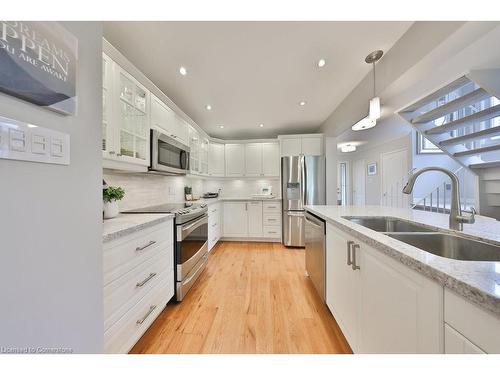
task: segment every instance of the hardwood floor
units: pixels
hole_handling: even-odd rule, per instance
[[[288,249],[280,244],[241,242],[221,242],[211,251],[207,268],[182,303],[170,303],[131,351],[135,353],[350,353],[351,351],[336,322],[317,294],[311,282],[305,275],[305,258],[303,249]]]

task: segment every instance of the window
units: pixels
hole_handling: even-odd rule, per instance
[[[417,142],[417,153],[420,154],[442,153],[442,150],[441,150],[435,145],[430,141],[417,132],[416,136]]]

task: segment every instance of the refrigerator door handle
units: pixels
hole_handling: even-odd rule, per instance
[[[306,161],[305,156],[302,156],[302,176],[303,196],[303,205],[304,207],[307,203],[307,172]]]

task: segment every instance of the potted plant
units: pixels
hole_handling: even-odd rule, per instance
[[[119,214],[119,210],[118,201],[124,198],[125,192],[121,187],[116,187],[110,186],[103,190],[104,214],[104,219],[109,219],[115,217]]]

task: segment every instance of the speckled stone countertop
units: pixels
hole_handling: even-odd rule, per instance
[[[167,221],[175,216],[172,214],[119,214],[116,218],[104,220],[103,227],[103,243],[105,243],[130,234],[158,224]]]
[[[374,206],[349,206],[345,207],[337,206],[306,206],[307,210],[322,218],[333,225],[422,274],[436,281],[442,285],[500,317],[500,262],[470,261],[455,260],[438,256],[427,252],[355,223],[343,218],[343,216],[365,216],[394,217],[436,228],[440,231],[495,244],[500,246],[500,222],[487,217],[477,216],[475,224],[464,224],[464,231],[458,232],[448,229],[449,215],[408,209]]]

